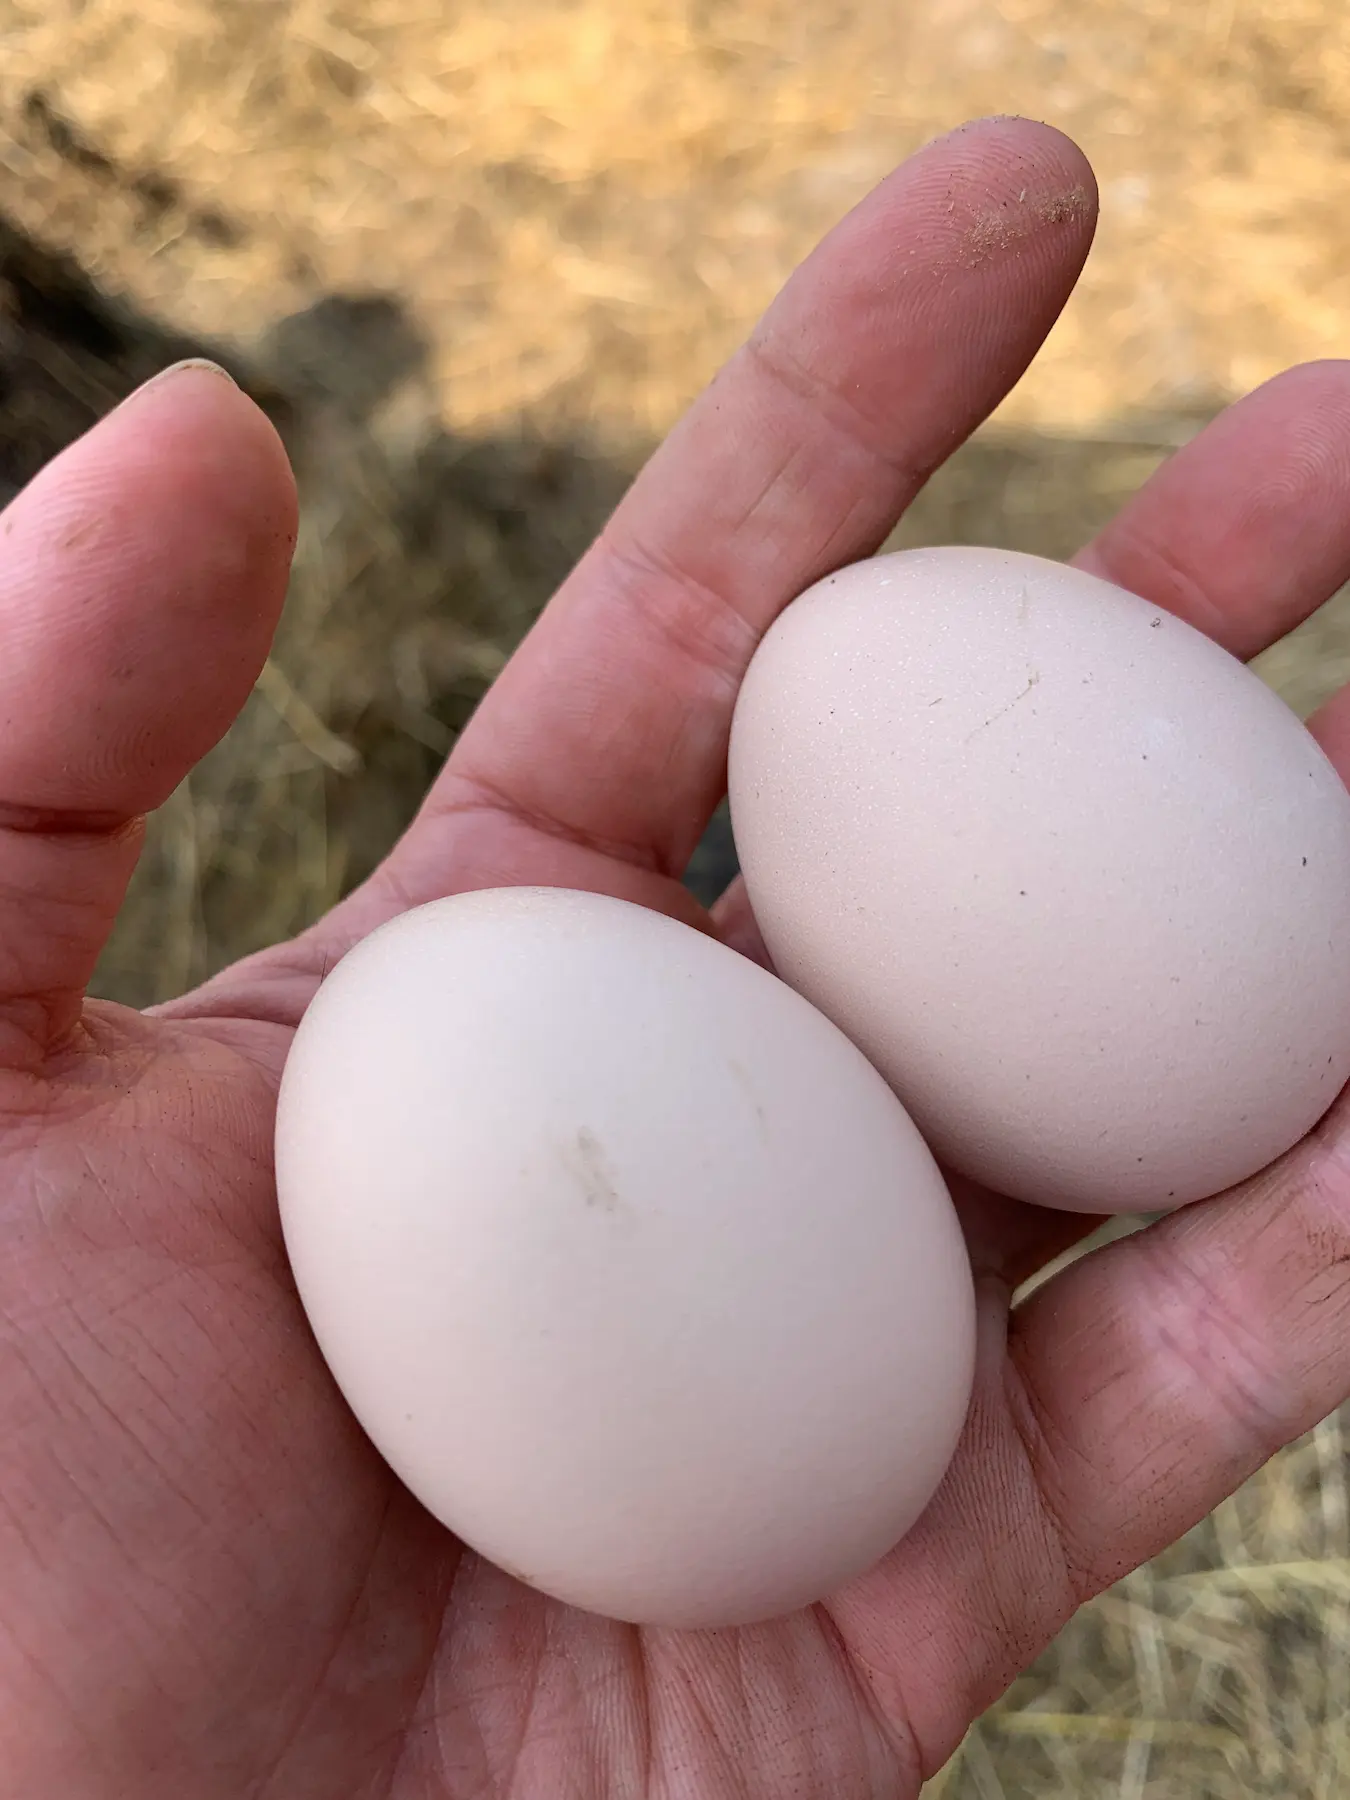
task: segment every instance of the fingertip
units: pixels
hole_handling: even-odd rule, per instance
[[[3,511],[3,532],[9,558],[21,557],[26,542],[60,548],[107,535],[106,527],[94,533],[87,515],[108,493],[136,492],[171,512],[173,536],[189,539],[198,524],[211,536],[231,536],[251,562],[289,561],[298,526],[298,497],[289,457],[274,423],[219,365],[195,358],[172,366],[150,379],[48,462]],[[152,516],[149,506],[139,510],[148,521]]]
[[[1229,410],[1234,421],[1242,421],[1258,412],[1272,426],[1299,438],[1310,451],[1329,453],[1336,466],[1336,474],[1343,485],[1350,472],[1350,359],[1324,358],[1295,365],[1272,376]]]
[[[977,126],[996,133],[1011,146],[1043,157],[1047,165],[1060,168],[1073,182],[1082,184],[1095,202],[1097,195],[1096,177],[1090,161],[1082,146],[1066,132],[1048,121],[1021,114],[989,115],[975,122]]]
[[[1089,162],[1077,145],[1056,128],[1027,119],[993,117],[972,121],[934,140],[906,160],[843,219],[793,276],[754,334],[759,344],[772,334],[795,362],[848,389],[853,411],[866,415],[884,439],[893,438],[896,400],[945,422],[936,436],[936,461],[945,456],[1013,385],[1042,343],[1073,289],[1091,245],[1097,219],[1097,187]],[[867,390],[853,376],[856,344],[900,335],[927,340],[925,352],[874,370]]]
[[[827,260],[838,269],[853,264],[874,277],[879,265],[909,289],[926,283],[938,290],[932,302],[948,312],[954,288],[985,289],[1005,283],[997,311],[1023,319],[1037,344],[1072,289],[1092,244],[1098,216],[1098,189],[1092,168],[1081,148],[1057,128],[1025,118],[994,116],[973,120],[930,141],[903,162],[855,208],[807,262],[810,269]]]
[[[159,371],[153,376],[148,378],[129,394],[120,404],[124,406],[134,404],[145,395],[181,378],[185,374],[200,373],[218,378],[232,387],[239,388],[235,378],[219,363],[209,358],[197,356],[180,359]]]
[[[8,796],[24,804],[90,810],[146,811],[157,805],[234,720],[267,656],[286,594],[297,529],[296,485],[280,436],[262,411],[221,372],[194,363],[176,367],[147,384],[49,463],[9,505],[0,524],[0,705],[21,707],[24,723],[0,758]],[[101,728],[82,756],[58,755],[56,741],[72,722],[96,718]],[[31,696],[45,692],[62,695],[60,712],[34,708]]]
[[[1060,201],[1047,223],[1095,223],[1099,197],[1096,175],[1084,149],[1057,126],[1022,115],[995,115],[978,117],[932,139],[910,161],[932,158],[941,161],[974,162],[992,173],[1002,171],[1031,183],[1031,194],[1043,202],[1058,193]]]
[[[1276,375],[1218,414],[1205,428],[1168,458],[1073,562],[1178,614],[1243,658],[1256,655],[1302,622],[1350,578],[1350,530],[1346,524],[1350,485],[1350,360],[1326,359],[1295,366]]]
[[[297,487],[287,451],[273,422],[222,366],[205,358],[189,358],[172,365],[142,384],[88,434],[88,438],[106,438],[133,452],[138,441],[148,442],[158,461],[166,447],[187,453],[190,465],[209,478],[224,468],[241,483],[234,496],[237,511],[252,521],[265,511],[273,527],[287,527],[293,544],[298,514]],[[214,505],[224,496],[218,493],[212,496]]]

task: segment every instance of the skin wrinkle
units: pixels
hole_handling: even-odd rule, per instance
[[[46,846],[49,872],[55,874],[57,865],[68,880],[60,886],[54,881],[44,884],[44,891],[35,896],[31,872],[25,881],[16,874],[0,881],[0,907],[21,917],[25,911],[36,911],[35,900],[40,900],[44,913],[56,915],[57,922],[50,928],[57,954],[64,953],[68,960],[74,950],[82,955],[91,920],[103,924],[107,910],[106,902],[97,894],[70,891],[69,875],[73,864],[76,871],[87,859],[86,852],[92,847],[106,868],[109,854],[131,849],[133,855],[124,858],[118,853],[118,861],[129,867],[134,860],[135,843],[108,841],[92,845],[79,839],[61,838]],[[36,844],[31,833],[20,836],[19,852],[23,862],[31,862],[31,852],[45,848]],[[17,944],[7,947],[7,959],[20,967],[19,958],[33,950],[20,938]],[[24,988],[5,988],[6,996],[12,991],[20,998],[26,997]],[[71,915],[68,923],[63,915]]]
[[[6,1633],[2,1613],[0,1613],[0,1634],[11,1655],[26,1669],[53,1704],[53,1711],[60,1709],[69,1714],[68,1737],[81,1741],[90,1766],[98,1766],[104,1762],[102,1746],[96,1737],[92,1721],[83,1710],[71,1705],[69,1693],[51,1669],[46,1666],[23,1644]],[[0,1734],[0,1749],[4,1749],[4,1737]]]
[[[679,1670],[674,1680],[666,1679],[667,1691],[680,1696],[677,1729],[671,1734],[678,1742],[701,1745],[699,1787],[704,1790],[730,1793],[737,1800],[750,1800],[749,1778],[728,1763],[717,1722],[710,1714],[700,1687]],[[668,1788],[672,1796],[692,1795],[699,1790],[686,1788],[682,1783]],[[671,1758],[671,1772],[685,1774]],[[705,1767],[710,1756],[715,1761],[712,1770]]]
[[[594,1791],[622,1793],[633,1785],[634,1763],[631,1735],[625,1728],[627,1712],[635,1710],[632,1691],[623,1678],[632,1665],[630,1647],[642,1637],[639,1631],[621,1628],[610,1634],[604,1668],[600,1678],[587,1682],[564,1648],[560,1658],[566,1667],[572,1706],[587,1718],[589,1741],[595,1746],[589,1786],[580,1790],[584,1795]],[[613,1702],[616,1690],[620,1690],[617,1705]]]
[[[1130,1331],[1163,1347],[1173,1365],[1186,1372],[1195,1390],[1204,1395],[1207,1408],[1217,1405],[1234,1429],[1229,1454],[1240,1454],[1264,1443],[1278,1443],[1281,1425],[1296,1409],[1294,1395],[1264,1372],[1261,1348],[1241,1314],[1243,1279],[1232,1267],[1222,1272],[1227,1279],[1211,1279],[1202,1265],[1161,1256],[1152,1245],[1139,1245],[1139,1259],[1151,1265],[1152,1291],[1146,1282],[1135,1283],[1142,1297],[1148,1295],[1150,1308],[1130,1321]]]
[[[861,1596],[848,1599],[839,1620],[844,1640],[858,1655],[883,1714],[903,1721],[921,1747],[921,1769],[931,1774],[955,1748],[967,1721],[996,1698],[1013,1674],[1036,1654],[1074,1605],[1063,1576],[1063,1553],[1050,1511],[1043,1508],[1034,1480],[1034,1435],[1020,1428],[1014,1372],[1000,1365],[996,1352],[1001,1330],[995,1298],[982,1303],[980,1375],[962,1449],[927,1513],[890,1559],[912,1619],[907,1632],[899,1632],[884,1609],[885,1581],[865,1580]],[[897,1634],[920,1646],[943,1704],[917,1711],[905,1664],[895,1658],[893,1646]],[[1017,1563],[1004,1563],[1003,1551],[1008,1543],[1027,1543],[1030,1554]],[[1037,1594],[1039,1606],[1027,1613],[1026,1594]],[[992,1644],[996,1658],[981,1661]]]
[[[534,835],[550,838],[566,846],[585,851],[599,858],[625,861],[644,872],[661,874],[654,851],[645,847],[626,843],[605,844],[588,840],[584,833],[571,826],[544,816],[535,817],[505,794],[493,791],[476,777],[461,773],[456,779],[456,788],[437,804],[434,815],[439,823],[485,816],[506,820]]]
[[[1017,1485],[1027,1495],[1032,1511],[1027,1523],[1042,1548],[1033,1570],[1039,1604],[1029,1618],[1019,1606],[1020,1594],[1005,1595],[996,1582],[983,1597],[975,1627],[981,1634],[988,1632],[999,1653],[994,1658],[964,1669],[963,1691],[958,1689],[956,1705],[972,1719],[998,1698],[1016,1674],[1040,1653],[1075,1610],[1115,1576],[1103,1576],[1095,1557],[1086,1558],[1077,1551],[1068,1513],[1055,1504],[1054,1491],[1040,1472],[1049,1440],[1034,1394],[1022,1383],[1012,1364],[1006,1373],[1009,1414],[1024,1462],[1024,1480]],[[926,1746],[925,1770],[931,1774],[953,1752],[960,1737],[960,1726]]]
[[[467,1580],[476,1560],[467,1550],[460,1557],[452,1575],[444,1615],[448,1623],[445,1638],[433,1659],[407,1741],[420,1749],[428,1732],[436,1735],[436,1762],[450,1791],[484,1794],[492,1780],[485,1722],[461,1694],[442,1704],[442,1690],[456,1690],[467,1660],[463,1643],[467,1635],[474,1643],[482,1636],[480,1616],[483,1609]],[[481,1670],[489,1661],[485,1654],[476,1659]],[[480,1682],[480,1691],[487,1687],[486,1672]],[[475,1766],[471,1774],[465,1766],[470,1758]],[[463,1740],[472,1735],[472,1748]]]
[[[783,362],[781,346],[769,352],[766,341],[755,354],[769,381],[781,387],[810,416],[833,401],[844,403],[838,417],[828,421],[830,430],[850,457],[862,460],[862,474],[846,484],[853,493],[806,556],[792,583],[797,591],[843,564],[873,552],[889,532],[897,516],[905,510],[926,481],[936,463],[919,469],[896,457],[886,458],[868,438],[872,435],[863,416],[848,401],[842,389],[821,390],[813,400],[810,380],[803,374],[788,374],[792,364]],[[869,473],[882,472],[888,481],[887,503],[879,508],[871,493],[875,483],[868,479]],[[815,476],[800,445],[785,468],[807,463],[807,477],[799,487],[803,494]],[[757,627],[750,648],[754,648],[766,627],[762,621]],[[819,456],[819,426],[815,426],[812,455]],[[737,682],[748,664],[749,654],[736,670]]]
[[[520,1794],[523,1800],[529,1800],[528,1793],[519,1786],[521,1765],[530,1736],[530,1728],[540,1709],[546,1667],[549,1659],[552,1615],[551,1607],[544,1612],[541,1637],[537,1650],[529,1665],[529,1679],[523,1706],[518,1708],[519,1720],[505,1763],[497,1783],[499,1791],[513,1799]]]
[[[1097,1590],[1097,1551],[1088,1551],[1074,1522],[1081,1496],[1078,1489],[1094,1484],[1096,1470],[1091,1455],[1059,1423],[1020,1360],[1013,1343],[1006,1373],[1009,1414],[1024,1457],[1030,1491],[1036,1498],[1067,1591],[1068,1603],[1064,1616],[1087,1601]],[[1057,1615],[1052,1632],[1060,1622]]]
[[[172,1473],[165,1450],[181,1440],[181,1430],[154,1430],[148,1399],[157,1403],[160,1411],[169,1411],[164,1396],[156,1392],[144,1371],[123,1359],[124,1379],[135,1383],[132,1408],[119,1414],[111,1411],[100,1383],[56,1335],[48,1333],[46,1344],[47,1354],[63,1364],[69,1377],[81,1388],[95,1414],[117,1430],[139,1464],[159,1478],[144,1485],[167,1485],[180,1505],[200,1529],[209,1529],[212,1522],[209,1510],[186,1481]],[[99,1348],[87,1325],[83,1328],[85,1343],[95,1349]],[[118,1544],[111,1520],[104,1519],[112,1539]],[[143,1484],[139,1471],[134,1479],[137,1486]],[[48,1396],[54,1391],[44,1383]],[[88,1502],[81,1483],[81,1497]]]
[[[270,1772],[264,1773],[256,1789],[257,1800],[266,1800],[270,1792],[278,1792],[283,1800],[289,1800],[288,1790],[277,1788],[292,1748],[298,1741],[343,1647],[343,1641],[369,1587],[388,1525],[393,1502],[392,1489],[373,1526],[368,1552],[359,1559],[348,1602],[334,1625],[329,1653],[317,1664],[308,1693],[302,1696],[291,1724],[284,1729]]]
[[[729,706],[735,699],[740,673],[748,663],[759,636],[753,625],[732,597],[700,579],[639,536],[608,532],[600,538],[598,581],[625,603],[626,620],[632,625],[640,625],[662,656],[673,652],[709,689],[711,703]],[[644,605],[637,598],[645,587],[654,587],[666,596],[666,605]],[[619,571],[617,581],[604,579],[611,569]]]
[[[906,504],[932,473],[931,467],[913,467],[905,455],[886,446],[884,430],[860,407],[856,393],[845,383],[831,383],[813,375],[809,368],[799,362],[786,341],[787,334],[766,330],[751,336],[743,354],[759,366],[771,383],[783,388],[805,407],[809,416],[828,425],[831,430],[892,478],[894,492],[904,495]]]
[[[0,1485],[0,1532],[5,1524],[19,1539],[23,1546],[25,1553],[35,1566],[40,1576],[49,1577],[52,1572],[52,1566],[42,1548],[41,1534],[30,1532],[21,1507],[16,1501],[15,1496],[6,1488]],[[0,1630],[3,1630],[3,1616],[0,1614]]]
[[[865,1657],[852,1652],[827,1600],[812,1609],[823,1637],[841,1669],[847,1671],[855,1703],[861,1715],[860,1735],[865,1741],[869,1728],[887,1751],[900,1775],[896,1785],[903,1789],[905,1782],[917,1787],[928,1775],[923,1752],[910,1720],[903,1712],[896,1716],[888,1715],[879,1704]]]
[[[657,1766],[652,1700],[655,1684],[645,1636],[642,1632],[632,1632],[624,1641],[629,1651],[626,1688],[632,1699],[627,1711],[634,1717],[638,1751],[639,1791],[655,1793]],[[624,1710],[621,1691],[616,1710]]]
[[[739,518],[732,528],[732,537],[737,537],[762,513],[771,511],[767,504],[781,488],[791,487],[786,478],[789,470],[798,465],[804,455],[803,446],[796,444],[787,446],[782,455],[763,471],[758,486],[743,505]],[[750,624],[744,612],[727,596],[721,596],[708,587],[702,592],[732,613],[737,623]],[[753,644],[759,635],[752,630],[749,641]],[[651,563],[651,552],[643,550],[646,560]],[[659,569],[660,573],[669,574],[669,569]],[[614,539],[611,535],[608,540],[614,548]]]
[[[1227,1251],[1228,1287],[1254,1283],[1258,1300],[1262,1289],[1276,1276],[1281,1287],[1294,1277],[1300,1281],[1299,1311],[1307,1310],[1305,1269],[1334,1284],[1326,1298],[1350,1298],[1350,1283],[1335,1274],[1350,1252],[1350,1237],[1343,1220],[1344,1206],[1332,1210],[1338,1190],[1350,1193],[1344,1178],[1324,1184],[1314,1181],[1298,1159],[1286,1158],[1267,1179],[1258,1178],[1246,1199],[1245,1210],[1259,1219],[1256,1231],[1238,1250],[1235,1246]],[[1197,1282],[1209,1308],[1211,1288],[1217,1286],[1186,1252],[1192,1233],[1202,1241],[1212,1235],[1213,1212],[1176,1219],[1169,1236],[1177,1242],[1179,1268]],[[1249,1398],[1257,1425],[1277,1426],[1306,1407],[1306,1395],[1293,1386],[1278,1383],[1268,1396],[1258,1392]],[[1230,1338],[1250,1332],[1240,1296],[1237,1304],[1229,1302],[1221,1316]],[[1309,1228],[1309,1212],[1314,1205],[1325,1224]],[[1262,1240],[1275,1240],[1275,1256],[1261,1254]],[[1345,1101],[1336,1108],[1340,1119],[1346,1118]],[[1153,1282],[1162,1282],[1154,1260]],[[1251,1310],[1251,1318],[1261,1317],[1259,1305]],[[1271,1384],[1258,1380],[1258,1389]]]
[[[8,1035],[14,1048],[3,1067],[23,1062],[35,1073],[79,1036],[81,1009],[79,992],[70,985],[71,969],[79,969],[81,982],[88,979],[115,914],[106,892],[106,882],[120,872],[124,882],[134,869],[142,839],[141,830],[133,828],[102,839],[58,836],[41,840],[24,833],[9,845],[12,878],[0,882],[0,918],[7,912],[21,921],[41,910],[47,928],[35,946],[20,931],[11,934],[0,957],[0,991],[6,998],[0,1017],[0,1037]]]
[[[80,1427],[103,1420],[113,1427],[111,1437],[123,1451],[128,1445],[139,1452],[141,1447],[123,1421],[91,1384],[75,1358],[62,1347],[49,1344],[45,1347],[73,1382],[87,1406],[71,1403],[71,1396],[52,1386],[48,1375],[26,1360],[25,1371],[52,1416],[61,1424],[69,1423],[72,1414]],[[116,1498],[115,1483],[109,1483],[108,1490],[90,1494],[76,1471],[52,1449],[43,1466],[58,1474],[70,1494],[69,1503],[58,1509],[66,1518],[88,1518],[100,1529],[114,1555],[123,1549],[115,1521],[106,1509],[106,1501]]]
[[[13,832],[19,835],[92,838],[101,845],[109,839],[122,835],[133,836],[144,827],[144,815],[137,813],[59,810],[26,807],[12,802],[0,803],[0,832]]]

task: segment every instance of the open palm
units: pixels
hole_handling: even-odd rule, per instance
[[[438,1800],[438,1796],[908,1796],[1082,1600],[1170,1541],[1350,1390],[1350,1131],[1338,1112],[1272,1172],[1079,1263],[1010,1316],[1011,1288],[1092,1222],[963,1192],[983,1320],[977,1392],[957,1462],[918,1528],[881,1566],[828,1604],[771,1626],[706,1634],[641,1633],[547,1603],[456,1545],[390,1476],[343,1406],[309,1337],[281,1252],[270,1165],[273,1096],[291,1032],[327,965],[390,913],[453,890],[523,881],[603,890],[709,925],[677,879],[723,789],[730,707],[756,639],[795,591],[877,546],[926,477],[1016,381],[1069,293],[1093,231],[1093,181],[1076,149],[1050,130],[1007,120],[970,128],[918,155],[837,229],[663,448],[480,709],[407,837],[373,879],[318,927],[149,1016],[83,999],[137,854],[140,824],[227,726],[255,679],[277,618],[293,540],[294,498],[282,451],[261,415],[218,375],[183,369],[141,393],[42,474],[3,516],[0,561],[0,1789],[5,1796]],[[1350,366],[1296,369],[1234,408],[1162,470],[1081,560],[1248,655],[1288,629],[1350,576]],[[1350,771],[1350,695],[1315,723],[1327,751]],[[736,890],[716,910],[714,927],[754,955],[754,923]]]

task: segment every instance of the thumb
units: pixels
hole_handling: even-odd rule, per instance
[[[211,365],[184,364],[157,377],[45,468],[0,518],[0,1066],[35,1068],[75,1027],[88,980],[111,929],[139,852],[144,814],[161,803],[235,719],[266,657],[284,597],[296,526],[295,488],[285,453],[271,424],[225,375]]]

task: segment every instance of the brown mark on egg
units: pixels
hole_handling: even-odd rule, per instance
[[[624,1209],[615,1173],[597,1136],[588,1127],[580,1127],[570,1142],[563,1146],[560,1159],[580,1188],[587,1207],[613,1214]]]
[[[763,1105],[754,1087],[747,1070],[739,1060],[733,1057],[728,1062],[729,1071],[745,1095],[754,1111],[761,1139],[767,1143],[768,1139],[768,1119]]]

